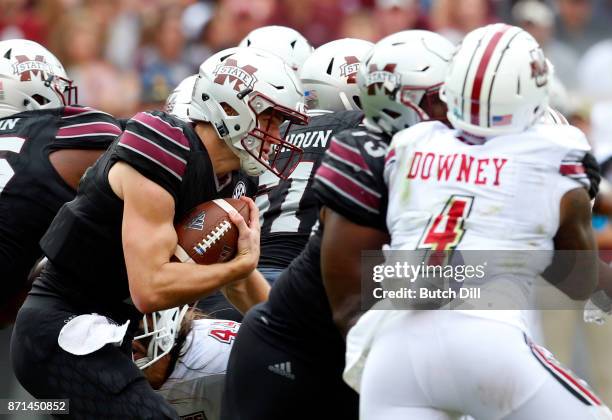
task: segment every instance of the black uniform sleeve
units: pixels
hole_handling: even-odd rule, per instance
[[[355,223],[386,231],[387,189],[383,180],[384,159],[388,146],[388,138],[360,129],[346,130],[334,137],[316,174],[313,186],[316,196],[321,203]]]
[[[163,187],[177,200],[182,182],[187,166],[187,162],[190,151],[190,143],[183,130],[182,123],[162,112],[139,112],[127,122],[126,127],[113,152],[113,159],[124,161],[133,167],[143,175]]]
[[[111,115],[89,107],[68,106],[61,109],[58,130],[54,139],[50,146],[50,151],[65,149],[106,149],[121,133],[121,129],[117,120]]]

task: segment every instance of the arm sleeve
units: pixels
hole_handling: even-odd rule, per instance
[[[315,176],[313,187],[316,195],[321,204],[330,208],[354,223],[386,231],[385,221],[387,204],[387,190],[383,181],[384,158],[386,153],[387,145],[384,141],[370,135],[360,136],[354,136],[355,132],[349,131],[334,137]],[[356,131],[358,135],[365,131]]]
[[[61,109],[60,119],[56,136],[53,142],[50,146],[50,150],[73,149],[106,149],[121,133],[121,129],[116,119],[109,114],[87,107],[68,106]]]
[[[183,131],[183,127],[175,120],[160,112],[142,112],[137,114],[127,122],[125,130],[119,139],[114,151],[113,159],[124,161],[146,177],[163,187],[177,200],[182,180],[186,170],[190,149],[190,143]]]

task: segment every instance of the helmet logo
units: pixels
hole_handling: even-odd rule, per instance
[[[357,73],[359,69],[360,65],[360,61],[354,56],[346,56],[345,59],[346,63],[345,63],[340,66],[340,75],[347,77],[347,84],[355,84],[356,82]]]
[[[546,85],[548,81],[548,65],[541,49],[535,49],[530,51],[530,54],[533,60],[530,62],[531,72],[531,77],[535,79],[536,86],[541,87]]]
[[[234,83],[233,88],[235,91],[240,92],[248,88],[252,89],[257,81],[257,78],[253,75],[258,69],[249,64],[242,67],[239,67],[235,59],[229,58],[223,63],[217,66],[213,72],[215,76],[214,82],[223,85],[229,77],[230,83]]]
[[[368,88],[368,95],[375,95],[375,88],[379,88],[384,87],[386,93],[390,94],[399,83],[399,79],[398,75],[394,73],[397,64],[393,63],[388,63],[382,70],[378,70],[377,64],[371,64],[366,78],[366,85]]]
[[[35,77],[40,75],[40,79],[43,81],[46,79],[45,74],[52,74],[51,66],[45,62],[45,58],[40,55],[36,55],[34,60],[29,59],[26,55],[16,55],[15,58],[18,62],[13,65],[13,73],[20,76],[20,81],[31,81],[33,76]]]

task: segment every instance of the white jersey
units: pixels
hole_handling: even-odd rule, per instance
[[[220,418],[221,401],[229,355],[240,325],[238,322],[213,319],[199,319],[193,321],[192,329],[187,337],[181,353],[185,354],[179,358],[171,375],[158,391],[173,405],[181,418],[214,420]]]
[[[425,122],[402,131],[394,137],[388,153],[385,178],[389,191],[389,205],[387,215],[387,224],[391,237],[391,248],[406,250],[489,250],[550,251],[554,249],[553,240],[559,225],[560,200],[567,191],[580,187],[589,187],[581,160],[590,147],[581,131],[569,125],[549,125],[539,124],[520,134],[498,136],[477,144],[462,137],[460,133],[438,122]],[[513,302],[512,308],[527,308],[526,291],[532,282],[550,263],[553,254],[544,252],[522,254],[531,256],[524,259],[520,252],[494,253],[494,267],[503,267],[486,273],[487,287],[493,279],[496,286],[490,288],[490,298],[496,301],[502,295]],[[500,320],[526,329],[520,311],[468,311],[472,315]]]

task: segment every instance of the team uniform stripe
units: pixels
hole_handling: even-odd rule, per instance
[[[596,405],[598,406],[602,404],[600,400],[567,371],[561,367],[553,363],[546,357],[538,346],[534,344],[529,344],[532,352],[536,358],[560,383],[564,387],[586,405]]]
[[[335,139],[332,139],[332,142],[327,152],[332,158],[356,169],[356,170],[363,171],[371,175],[371,172],[361,153],[356,148],[346,145]]]
[[[478,126],[480,122],[480,98],[486,70],[491,60],[493,53],[502,37],[511,27],[508,25],[503,25],[501,29],[492,36],[488,43],[477,67],[475,77],[472,86],[470,111],[471,119],[471,123]]]
[[[118,145],[129,149],[154,162],[168,171],[181,181],[186,169],[186,161],[147,139],[135,133],[129,131],[125,131],[119,141]]]
[[[160,118],[156,116],[144,112],[140,112],[131,119],[152,131],[185,150],[189,150],[189,142],[181,128],[174,127]]]
[[[105,122],[92,122],[88,123],[76,124],[68,126],[62,127],[59,129],[56,137],[61,138],[107,135],[110,136],[117,136],[121,134],[121,131],[119,127],[111,123]]]
[[[371,212],[378,214],[380,205],[380,194],[376,193],[355,180],[340,172],[323,162],[317,171],[316,176],[317,180],[332,190]]]
[[[580,175],[585,174],[585,170],[583,165],[581,163],[577,163],[565,164],[562,163],[560,166],[560,173],[565,176],[578,175]]]
[[[392,159],[394,159],[396,155],[396,151],[395,149],[391,149],[387,154],[385,157],[385,165],[389,163]]]
[[[63,108],[62,117],[63,119],[67,119],[85,115],[95,114],[99,114],[107,116],[112,117],[110,114],[88,107],[79,107],[67,106]]]

